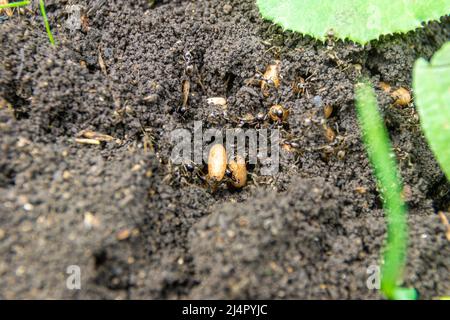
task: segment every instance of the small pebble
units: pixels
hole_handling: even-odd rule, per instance
[[[129,238],[131,234],[131,231],[128,229],[124,229],[120,231],[119,231],[116,236],[117,240],[121,241],[125,240]]]
[[[86,212],[84,216],[84,224],[85,228],[89,230],[90,229],[99,227],[101,224],[100,220],[91,213],[90,212]]]
[[[230,14],[233,9],[233,7],[229,4],[225,4],[223,8],[223,12],[228,15],[229,14]]]
[[[20,227],[20,231],[23,233],[27,233],[31,231],[32,231],[33,227],[33,225],[30,221],[26,221],[22,223]]]
[[[65,180],[69,180],[72,176],[70,172],[70,171],[65,170],[63,173],[63,179]]]
[[[16,276],[20,277],[21,276],[25,274],[26,270],[24,266],[19,266],[16,270],[15,272]]]
[[[321,107],[323,102],[322,97],[320,96],[314,96],[313,99],[313,104],[317,107]]]

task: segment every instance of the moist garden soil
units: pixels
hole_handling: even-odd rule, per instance
[[[128,299],[250,298],[381,299],[381,293],[367,287],[368,268],[379,265],[386,232],[382,203],[361,139],[354,106],[353,87],[360,75],[368,75],[375,85],[379,101],[390,135],[404,182],[404,196],[409,208],[409,246],[404,285],[416,287],[423,299],[450,294],[449,268],[450,252],[444,227],[436,213],[449,207],[449,187],[423,137],[414,103],[404,107],[395,106],[392,97],[378,86],[382,80],[395,89],[402,87],[410,89],[412,65],[418,57],[428,58],[450,38],[450,19],[444,19],[404,35],[386,36],[365,46],[331,40],[324,44],[306,36],[288,32],[261,19],[253,0],[155,1],[82,1],[45,1],[57,45],[51,48],[38,9],[0,18],[0,298]],[[277,128],[278,124],[250,121],[251,116],[266,112],[276,102],[290,109],[288,121],[280,128],[282,137],[279,174],[263,177],[258,166],[249,166],[249,181],[243,190],[231,190],[224,184],[213,193],[200,178],[206,172],[201,165],[193,169],[171,163],[171,132],[177,128],[192,128],[195,121],[203,121],[203,128]],[[276,58],[281,61],[281,84],[278,90],[271,88],[267,98],[255,81]],[[93,145],[76,142],[84,129],[113,136],[114,140]],[[79,266],[81,273],[81,290],[67,289],[68,266]],[[210,97],[226,97],[228,107],[207,104]],[[182,83],[190,81],[189,100],[183,109]],[[325,122],[322,108],[327,105],[334,107],[331,116]],[[336,133],[335,139],[327,139],[324,123]],[[295,85],[300,78],[307,79],[301,91]]]

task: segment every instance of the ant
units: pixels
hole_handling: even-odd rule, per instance
[[[309,83],[315,80],[315,78],[314,77],[317,71],[314,71],[313,73],[306,78],[301,77],[301,76],[295,80],[292,84],[292,86],[293,92],[297,94],[297,98],[301,95],[305,94],[309,100],[310,96],[309,92],[311,87]],[[308,69],[307,74],[309,74],[309,70]]]

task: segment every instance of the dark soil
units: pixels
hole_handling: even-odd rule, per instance
[[[0,30],[1,55],[0,76],[0,298],[93,298],[122,299],[249,298],[380,299],[383,295],[366,287],[367,267],[379,264],[386,231],[381,203],[361,139],[354,108],[353,87],[361,73],[370,77],[375,84],[384,80],[394,88],[411,86],[411,70],[416,57],[429,58],[450,36],[449,18],[402,36],[389,36],[364,47],[335,41],[332,47],[261,21],[253,0],[157,1],[151,9],[146,1],[82,1],[46,1],[58,47],[50,47],[39,13],[28,12],[11,18],[1,17]],[[404,282],[417,288],[423,299],[450,294],[449,272],[450,252],[443,225],[435,212],[449,208],[449,187],[422,136],[414,105],[402,108],[394,106],[391,96],[376,88],[400,166],[409,207],[410,244]],[[298,142],[298,148],[283,148],[279,174],[265,178],[253,167],[248,185],[239,192],[223,187],[213,194],[181,166],[173,166],[169,160],[171,150],[170,133],[175,128],[191,128],[195,120],[203,120],[203,126],[237,127],[236,118],[265,111],[276,101],[292,109],[288,124],[284,127],[283,140]],[[259,88],[248,84],[276,58],[282,61],[280,89],[265,99]],[[110,135],[116,140],[96,146],[76,143],[77,134],[85,128]],[[323,113],[315,95],[335,109],[328,123],[339,132],[335,142],[327,142],[321,122]],[[81,290],[66,289],[66,267],[77,264],[81,269]],[[83,25],[74,32],[67,27],[70,4],[81,4]],[[207,97],[224,96],[228,101],[228,115],[206,103]],[[190,80],[191,88],[187,111],[181,114],[183,80]],[[300,77],[307,78],[308,93],[294,94],[291,84]]]

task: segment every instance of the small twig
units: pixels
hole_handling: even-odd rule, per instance
[[[83,144],[100,145],[100,141],[95,139],[78,138],[77,139],[76,137],[75,142],[82,144]]]
[[[439,211],[438,214],[441,220],[443,225],[445,226],[447,230],[446,231],[446,237],[449,242],[450,240],[450,224],[447,218],[444,213],[445,212]]]
[[[87,14],[88,16],[92,14],[96,11],[100,9],[106,2],[106,0],[97,0],[99,1],[95,2],[87,12]]]
[[[19,55],[20,59],[20,64],[18,68],[18,71],[16,76],[16,80],[19,80],[21,77],[23,71],[24,63],[24,58],[25,60],[24,53],[24,49],[22,48],[21,47]]]
[[[84,130],[77,134],[77,138],[84,138],[88,139],[97,140],[101,142],[109,142],[114,140],[114,137],[105,134],[94,132],[96,131],[88,130]]]
[[[98,61],[100,68],[100,69],[105,76],[109,75],[107,73],[106,63],[105,65],[105,63],[101,53],[100,46],[98,49]]]

